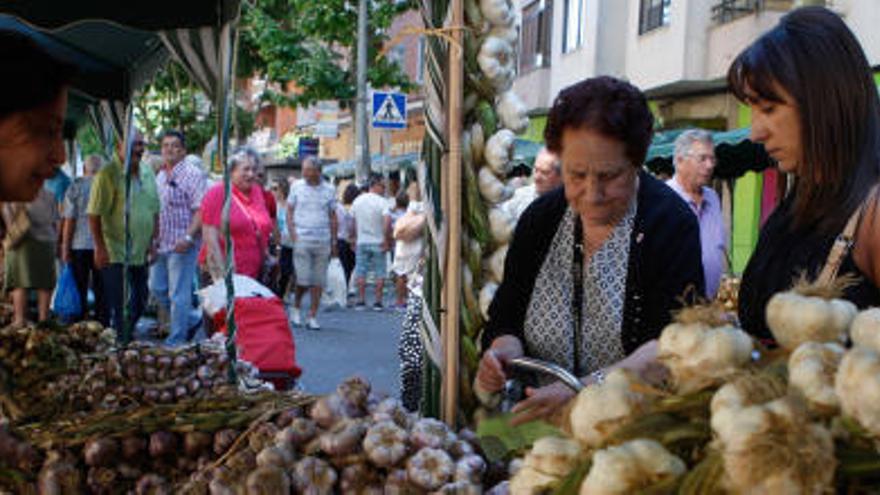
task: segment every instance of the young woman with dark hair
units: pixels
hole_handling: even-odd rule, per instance
[[[762,229],[756,249],[744,273],[739,297],[741,322],[748,331],[762,338],[770,338],[763,311],[769,299],[776,292],[787,289],[802,273],[814,279],[826,265],[833,244],[853,216],[860,215],[860,220],[838,273],[857,275],[859,282],[846,290],[846,297],[861,307],[880,304],[880,193],[876,190],[880,176],[880,101],[870,66],[856,38],[839,16],[822,7],[804,7],[785,15],[776,27],[757,40],[736,58],[728,72],[730,86],[739,99],[750,105],[752,112],[752,139],[763,144],[782,172],[795,176],[795,185]]]
[[[656,339],[685,294],[703,294],[703,275],[697,219],[676,193],[641,169],[652,136],[653,118],[643,93],[629,83],[609,77],[597,77],[566,88],[557,97],[549,115],[545,136],[548,149],[560,156],[564,187],[542,195],[524,212],[517,225],[504,267],[504,279],[489,309],[489,321],[483,336],[484,353],[477,372],[476,390],[489,393],[501,391],[508,376],[504,365],[511,359],[525,355],[553,362],[594,383],[608,370],[622,366],[644,375],[651,373],[656,355]],[[515,406],[515,423],[554,414],[574,393],[559,382],[526,389],[528,398]]]

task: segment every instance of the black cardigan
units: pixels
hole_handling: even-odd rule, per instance
[[[704,286],[699,229],[696,217],[683,200],[671,188],[643,171],[640,175],[636,214],[631,239],[621,337],[624,351],[629,354],[646,342],[658,337],[661,331],[671,321],[671,311],[682,307],[682,297],[704,296]],[[523,326],[535,281],[568,205],[561,187],[536,199],[523,214],[518,223],[505,261],[504,278],[489,309],[489,321],[482,337],[483,349],[488,349],[494,339],[505,334],[518,337],[523,343]]]

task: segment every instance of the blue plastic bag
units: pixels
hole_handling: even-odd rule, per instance
[[[68,321],[72,320],[80,315],[82,306],[76,284],[72,268],[69,264],[65,264],[63,268],[57,284],[52,307],[52,311],[63,320]]]

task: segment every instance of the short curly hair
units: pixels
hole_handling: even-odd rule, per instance
[[[544,133],[547,149],[559,155],[562,151],[562,136],[565,129],[589,129],[611,138],[621,141],[625,146],[625,153],[633,166],[639,167],[643,164],[652,138],[654,119],[644,94],[635,86],[625,81],[607,76],[602,76],[587,79],[563,89],[557,96],[550,111]]]

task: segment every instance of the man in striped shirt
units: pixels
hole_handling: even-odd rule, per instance
[[[183,344],[190,339],[192,300],[198,248],[198,238],[201,228],[200,205],[207,186],[206,176],[199,166],[184,159],[186,155],[185,138],[179,131],[168,131],[162,136],[161,149],[163,164],[156,178],[160,202],[159,229],[157,256],[151,272],[151,290],[162,311],[169,315],[170,331],[165,343],[174,346]]]

